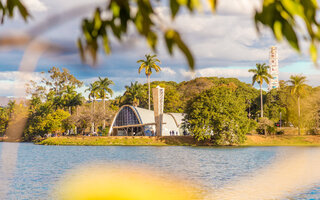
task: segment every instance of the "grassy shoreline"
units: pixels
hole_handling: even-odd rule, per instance
[[[190,136],[175,136],[153,137],[136,137],[128,136],[106,137],[96,137],[78,136],[73,137],[56,137],[48,138],[40,142],[35,143],[37,144],[44,145],[60,145],[83,146],[213,146],[215,145],[207,141],[199,142]],[[297,136],[290,135],[272,136],[248,135],[246,142],[236,146],[320,146],[320,136],[311,135]]]

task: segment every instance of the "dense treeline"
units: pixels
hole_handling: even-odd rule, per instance
[[[320,87],[314,87],[304,84],[304,88],[300,98],[300,111],[301,115],[299,120],[298,98],[296,94],[292,92],[294,87],[290,81],[281,80],[277,89],[273,89],[267,92],[261,90],[262,96],[263,108],[261,109],[260,91],[249,84],[242,82],[235,78],[200,77],[192,80],[179,83],[171,81],[157,81],[151,82],[151,89],[158,85],[165,88],[165,112],[182,112],[187,113],[185,127],[191,130],[191,134],[200,139],[211,138],[219,144],[241,143],[244,139],[244,135],[253,130],[263,134],[273,134],[277,133],[282,134],[282,130],[277,130],[276,126],[288,126],[299,127],[303,130],[305,134],[318,134],[320,122]],[[126,86],[126,92],[121,96],[117,97],[114,103],[118,106],[128,104],[148,108],[147,97],[147,84],[142,85],[134,81],[131,85]],[[264,110],[264,117],[261,119],[261,110]]]
[[[320,123],[320,87],[312,87],[306,84],[299,98],[300,106],[297,106],[297,95],[292,93],[292,84],[285,81],[280,81],[280,87],[267,92],[262,91],[264,118],[261,118],[260,99],[260,91],[249,84],[242,82],[235,78],[200,77],[192,80],[179,83],[171,81],[154,81],[150,83],[151,89],[159,85],[165,89],[165,112],[181,112],[186,113],[184,126],[198,139],[211,139],[218,144],[230,144],[243,142],[246,134],[255,129],[260,133],[271,134],[276,132],[274,124],[281,120],[281,126],[299,126],[306,134],[317,134]],[[123,95],[110,99],[113,92],[109,86],[114,83],[107,78],[101,78],[87,86],[88,100],[79,92],[79,88],[83,86],[82,82],[78,80],[66,70],[53,67],[48,71],[48,75],[39,83],[31,81],[27,86],[28,100],[18,102],[10,101],[7,106],[0,108],[0,134],[4,135],[9,125],[16,123],[22,119],[26,119],[26,124],[23,135],[24,140],[30,140],[38,136],[42,137],[48,134],[106,134],[111,121],[119,107],[128,104],[148,109],[148,84],[133,82],[125,87],[125,91]],[[297,116],[300,108],[301,118]]]

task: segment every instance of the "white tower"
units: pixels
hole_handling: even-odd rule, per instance
[[[280,87],[279,86],[279,71],[278,60],[278,56],[277,47],[273,46],[270,48],[269,63],[269,67],[270,65],[269,72],[272,77],[269,81],[268,90],[269,90]]]
[[[156,126],[156,136],[162,136],[162,130],[163,118],[164,100],[164,88],[161,88],[160,86],[156,86],[158,87],[152,89],[153,93],[154,109],[154,114]]]

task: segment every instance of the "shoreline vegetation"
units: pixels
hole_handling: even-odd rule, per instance
[[[154,81],[149,84],[143,84],[136,82],[126,86],[123,94],[111,99],[113,92],[111,88],[113,81],[106,77],[92,82],[87,89],[89,95],[87,99],[77,90],[84,84],[64,68],[51,67],[46,76],[40,83],[30,81],[25,89],[30,98],[18,101],[13,100],[0,109],[0,136],[5,136],[4,141],[21,142],[40,142],[49,135],[77,135],[71,138],[63,137],[56,139],[46,139],[43,143],[62,145],[186,145],[190,146],[237,145],[243,146],[250,145],[287,145],[285,141],[290,145],[307,145],[311,143],[298,137],[274,137],[274,135],[320,135],[320,86],[314,87],[305,84],[306,78],[302,76],[291,76],[289,81],[280,80],[278,88],[266,92],[255,88],[250,84],[243,82],[236,78],[200,77],[191,80],[178,83],[173,81]],[[165,88],[163,113],[184,113],[184,119],[181,125],[181,131],[187,131],[192,137],[177,137],[169,138],[165,137],[151,138],[146,137],[121,139],[117,137],[90,137],[86,139],[81,135],[95,135],[106,136],[114,118],[122,106],[129,105],[145,109],[149,108],[149,89],[159,87]],[[257,69],[249,70],[255,73],[253,77],[264,76],[268,66],[257,64]],[[250,136],[246,139],[248,134],[258,134],[268,136],[272,139],[251,140]],[[130,125],[132,124],[124,120],[123,125]]]
[[[216,145],[208,140],[202,141],[198,141],[191,136],[166,136],[160,137],[138,136],[108,136],[110,137],[102,136],[93,137],[83,136],[63,136],[61,137],[51,137],[34,143],[41,145],[57,145],[80,146],[222,146],[220,145]],[[272,136],[256,135],[247,135],[247,140],[243,143],[239,145],[231,145],[241,147],[260,146],[320,146],[320,136],[316,135],[305,135],[301,136],[297,135],[276,135]]]

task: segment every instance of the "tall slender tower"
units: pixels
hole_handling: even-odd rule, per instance
[[[274,88],[278,88],[279,86],[279,71],[278,60],[278,56],[277,47],[273,46],[270,48],[269,63],[269,67],[270,65],[269,72],[272,77],[269,81],[268,90],[270,90]]]

